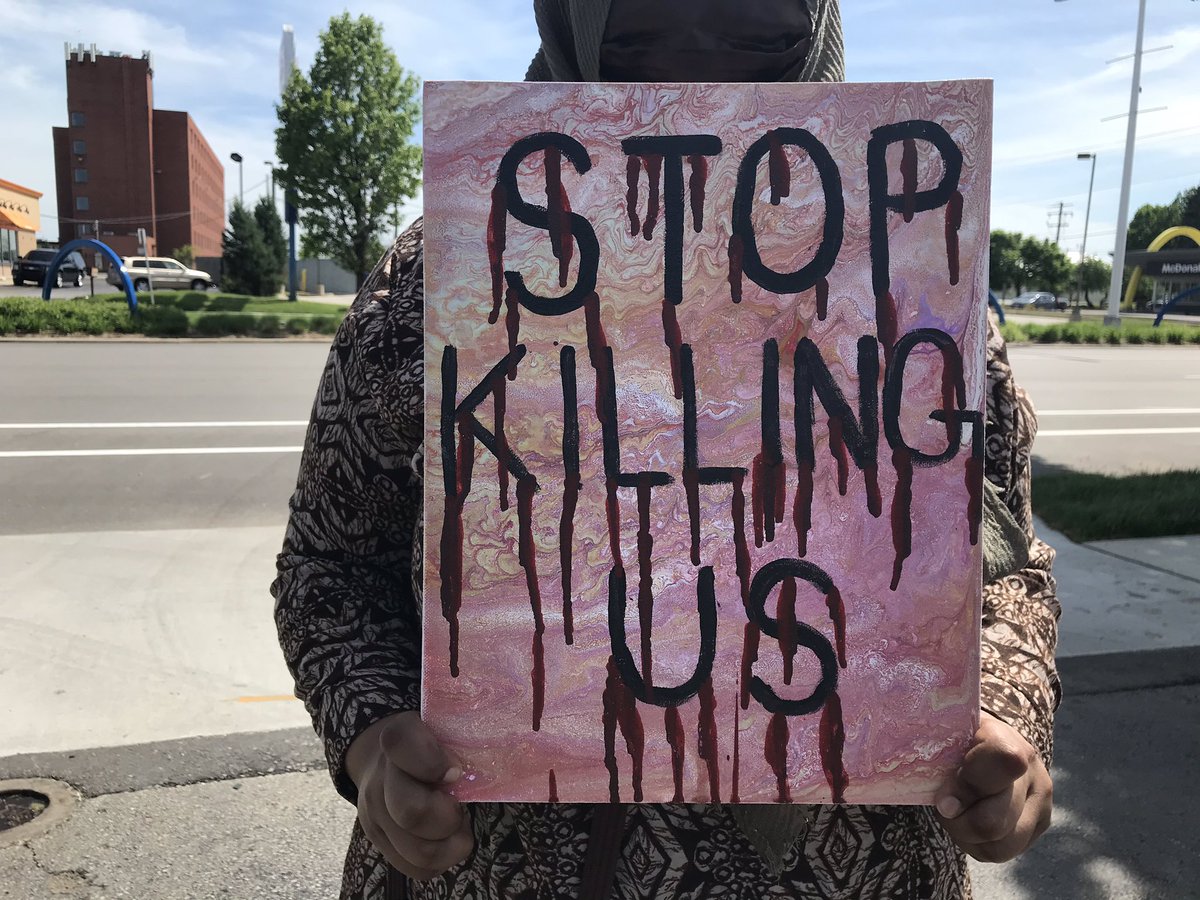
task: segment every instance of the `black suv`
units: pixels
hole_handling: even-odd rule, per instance
[[[28,281],[42,286],[49,266],[59,251],[47,249],[35,249],[14,263],[12,274],[14,285],[20,286]],[[52,283],[54,287],[60,288],[67,284],[78,287],[83,285],[84,278],[88,271],[87,265],[79,253],[71,252],[63,261],[54,275]]]

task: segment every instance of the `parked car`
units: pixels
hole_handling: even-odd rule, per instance
[[[59,252],[52,249],[34,249],[14,263],[12,274],[14,286],[22,286],[26,281],[42,285],[50,265]],[[66,257],[53,276],[52,283],[54,287],[60,288],[67,284],[78,287],[83,285],[85,275],[90,271],[83,258],[78,252],[72,252]]]
[[[189,289],[197,291],[207,291],[213,284],[212,277],[203,271],[187,267],[176,260],[168,258],[125,257],[123,261],[122,269],[129,277],[138,292],[149,289],[151,281],[156,289]],[[110,267],[107,277],[108,283],[118,287],[122,284],[117,267]]]
[[[1054,309],[1063,310],[1068,307],[1067,301],[1048,292],[1025,292],[1012,299],[1008,304],[1015,309],[1021,309],[1028,306],[1037,309]]]

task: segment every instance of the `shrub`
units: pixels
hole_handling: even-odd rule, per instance
[[[285,329],[289,335],[298,335],[306,333],[309,328],[309,319],[305,318],[291,318],[286,321]]]
[[[1166,336],[1163,329],[1159,328],[1153,328],[1145,331],[1145,338],[1148,343],[1160,345],[1166,343]]]
[[[268,314],[257,318],[255,331],[259,336],[266,337],[276,337],[280,335],[282,331],[282,323],[278,316]]]
[[[207,313],[200,315],[195,324],[195,329],[198,334],[208,337],[216,337],[234,335],[245,335],[251,333],[255,325],[254,317],[250,316],[225,313]]]
[[[1168,343],[1176,345],[1184,344],[1186,339],[1186,333],[1180,329],[1172,329],[1166,332],[1166,339]]]
[[[310,330],[316,333],[333,335],[336,332],[339,324],[339,319],[331,316],[314,316],[310,321]]]
[[[250,297],[238,295],[219,295],[209,299],[207,308],[215,312],[238,312],[242,311],[249,301]]]
[[[1119,345],[1122,341],[1122,333],[1117,329],[1113,328],[1109,328],[1104,330],[1104,338],[1105,342],[1111,345]]]
[[[1143,333],[1138,330],[1131,330],[1127,332],[1124,332],[1122,335],[1126,343],[1137,345],[1145,343],[1145,339]]]
[[[149,336],[164,337],[185,337],[189,331],[189,321],[187,315],[182,309],[172,306],[139,306],[137,316],[137,322],[140,332]]]
[[[185,292],[179,296],[175,304],[180,310],[189,311],[198,311],[203,309],[207,306],[209,298],[206,294],[199,292]]]

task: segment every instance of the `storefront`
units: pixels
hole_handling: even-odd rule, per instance
[[[12,262],[37,247],[36,234],[40,226],[40,201],[42,194],[25,187],[0,179],[0,283],[11,283]]]
[[[1141,276],[1152,280],[1149,304],[1149,309],[1156,310],[1181,293],[1200,287],[1200,248],[1193,247],[1153,251],[1132,251],[1126,254],[1126,267],[1137,266],[1141,268]],[[1200,313],[1200,297],[1193,296],[1182,301],[1171,311],[1183,313]]]

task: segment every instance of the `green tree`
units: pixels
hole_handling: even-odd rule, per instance
[[[271,291],[263,291],[263,295],[273,295],[279,291],[285,279],[288,257],[288,247],[282,220],[274,203],[269,196],[263,196],[254,208],[254,219],[261,233],[268,252],[271,266],[269,272],[264,273],[264,282],[269,274]]]
[[[276,132],[277,155],[282,165],[281,182],[294,191],[309,246],[353,271],[360,285],[376,262],[374,254],[390,208],[417,193],[422,163],[421,149],[409,142],[419,120],[418,79],[404,70],[384,43],[381,28],[371,17],[342,14],[331,19],[308,75],[294,71],[277,110],[280,125]]]
[[[1179,210],[1179,220],[1176,224],[1200,229],[1200,184],[1180,194],[1176,199]],[[1184,239],[1186,244],[1191,244]]]
[[[223,236],[222,289],[228,292],[261,296],[272,296],[278,291],[279,277],[275,272],[271,253],[255,218],[239,201],[235,201],[229,217],[229,225]]]
[[[1017,291],[1022,285],[1023,272],[1020,248],[1023,236],[1019,233],[996,230],[990,234],[990,256],[989,285],[991,289],[1002,294],[1009,290]]]
[[[1020,246],[1023,275],[1023,286],[1032,289],[1060,293],[1071,283],[1073,267],[1066,255],[1058,244],[1047,239],[1039,240],[1032,237],[1025,237]]]
[[[1076,267],[1076,277],[1083,292],[1083,299],[1089,308],[1093,307],[1090,297],[1091,292],[1095,291],[1100,292],[1102,298],[1106,296],[1112,277],[1111,265],[1103,260],[1094,258],[1087,258]]]
[[[1144,250],[1160,234],[1168,228],[1180,224],[1181,212],[1178,198],[1171,203],[1165,205],[1145,204],[1139,208],[1129,223],[1127,241],[1127,250]]]
[[[195,261],[194,247],[190,244],[186,244],[171,251],[171,257],[186,266],[190,267],[194,267]]]

